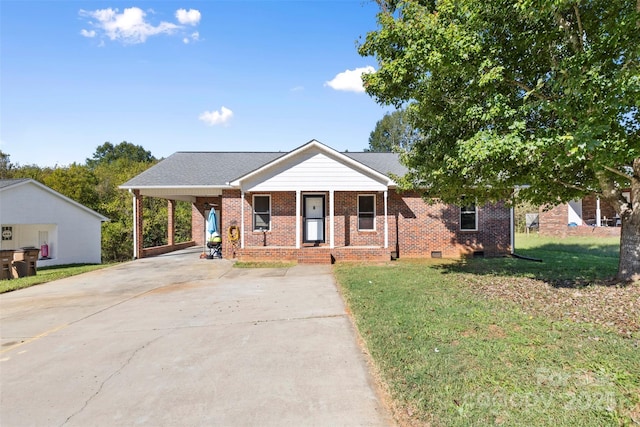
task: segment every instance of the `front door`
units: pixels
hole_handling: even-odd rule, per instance
[[[303,229],[304,233],[303,239],[305,243],[324,243],[325,217],[324,210],[325,212],[325,197],[322,195],[304,195],[303,218],[304,225]]]

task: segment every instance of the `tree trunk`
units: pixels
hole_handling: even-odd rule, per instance
[[[635,208],[631,211],[629,215],[622,218],[622,225],[620,241],[620,255],[617,279],[623,281],[640,280],[640,209]]]
[[[640,280],[640,178],[640,158],[634,161],[633,165],[635,173],[631,180],[631,202],[626,205],[626,209],[621,209],[620,216],[622,220],[622,230],[620,230],[620,262],[618,265],[618,272],[617,279],[626,281],[633,280]]]

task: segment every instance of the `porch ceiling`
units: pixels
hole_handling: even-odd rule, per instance
[[[216,187],[188,187],[147,187],[139,188],[140,194],[146,197],[150,197],[177,200],[191,202],[195,202],[196,197],[209,197],[220,196],[222,193],[222,188]]]

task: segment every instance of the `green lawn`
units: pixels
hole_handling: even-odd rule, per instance
[[[542,263],[507,258],[452,261],[398,261],[379,266],[341,264],[335,265],[335,273],[360,333],[371,355],[382,382],[392,398],[396,418],[406,425],[462,426],[506,425],[511,426],[600,426],[635,425],[640,422],[640,339],[639,284],[624,287],[602,286],[603,280],[616,272],[618,243],[610,240],[574,240],[562,241],[518,235],[516,246],[522,255],[543,259]]]
[[[110,264],[73,264],[71,265],[63,265],[39,268],[36,275],[0,281],[0,293],[7,292],[32,286],[60,279],[106,267]]]

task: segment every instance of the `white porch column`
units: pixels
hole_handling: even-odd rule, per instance
[[[241,225],[240,240],[241,238],[240,245],[241,249],[244,249],[245,245],[245,238],[244,240],[245,228],[244,207],[245,195],[244,191],[241,191],[241,205],[240,203],[241,210],[240,215],[241,213]]]
[[[384,192],[384,248],[388,248],[388,192],[386,189]]]
[[[330,217],[330,247],[332,250],[335,246],[334,241],[335,232],[334,231],[334,190],[330,190],[329,193],[330,214],[329,219]]]
[[[295,221],[296,245],[296,249],[300,249],[301,245],[301,191],[296,189],[296,210]]]
[[[599,228],[601,225],[601,215],[600,200],[598,196],[596,199],[596,224]]]

